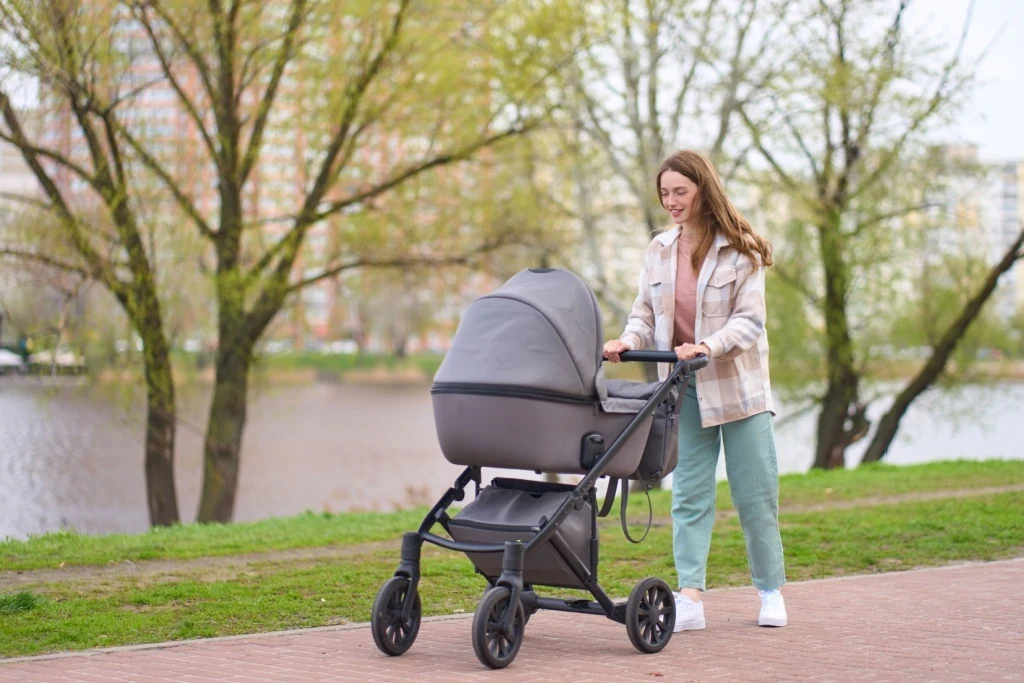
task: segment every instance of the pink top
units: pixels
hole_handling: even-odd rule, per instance
[[[695,344],[695,321],[697,301],[697,289],[698,273],[694,272],[691,263],[691,256],[693,251],[698,245],[697,235],[681,232],[678,239],[677,267],[675,281],[675,293],[673,347],[677,346],[683,343]]]

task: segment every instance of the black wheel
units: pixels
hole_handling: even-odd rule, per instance
[[[638,583],[631,592],[627,603],[626,614],[626,626],[629,639],[637,650],[647,654],[659,652],[667,645],[672,636],[676,616],[674,597],[668,585],[659,578],[646,578]]]
[[[525,618],[524,625],[528,625],[531,618],[536,610],[534,612],[526,611],[526,608],[524,606],[524,612]],[[523,589],[524,593],[534,590],[531,584],[524,584]],[[484,596],[490,590],[494,588],[494,585],[489,585],[488,589],[486,590]]]
[[[475,613],[472,628],[472,643],[476,654],[481,663],[493,669],[504,668],[514,660],[522,643],[526,619],[521,601],[517,602],[515,616],[510,629],[506,630],[501,623],[509,609],[511,600],[511,590],[506,587],[495,587],[486,592]]]
[[[385,582],[379,591],[374,602],[371,620],[371,628],[375,644],[383,653],[393,656],[402,655],[411,647],[418,633],[421,619],[421,601],[418,593],[414,596],[414,600],[408,620],[402,620],[403,605],[410,586],[410,578],[396,576]]]

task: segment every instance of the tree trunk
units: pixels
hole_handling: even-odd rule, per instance
[[[138,329],[144,344],[145,366],[144,371],[147,387],[147,409],[145,443],[145,474],[150,522],[151,526],[167,526],[181,522],[177,503],[174,469],[174,457],[176,418],[175,393],[168,345],[162,334],[152,332],[163,327],[149,328]]]
[[[825,278],[824,314],[826,325],[828,384],[819,415],[814,467],[830,469],[844,466],[844,455],[847,447],[864,436],[867,426],[863,408],[858,401],[859,375],[854,362],[853,343],[850,335],[846,304],[848,278],[838,226],[824,225],[819,227],[820,245]]]
[[[247,339],[239,337],[236,330],[233,337],[225,333],[229,331],[222,326],[216,361],[215,383],[204,446],[204,474],[198,517],[199,522],[231,522],[238,481],[242,436],[246,420],[248,375],[252,356],[253,344]]]
[[[1021,256],[1018,252],[1024,245],[1024,229],[1006,252],[1000,262],[993,267],[979,291],[967,304],[958,317],[945,332],[925,365],[896,398],[893,404],[879,422],[879,426],[862,460],[863,463],[877,462],[883,458],[898,431],[901,419],[913,401],[922,393],[940,376],[953,352],[973,321],[977,318],[986,302],[995,290],[1001,276],[1010,269]]]
[[[822,401],[818,421],[816,451],[813,467],[826,469],[841,468],[845,465],[845,451],[848,446],[863,437],[867,426],[863,408],[858,405],[857,400],[859,379],[855,374],[839,369],[838,375],[830,378],[827,391]]]
[[[394,357],[399,360],[404,359],[407,355],[408,336],[404,335],[394,335],[392,342],[392,352]]]

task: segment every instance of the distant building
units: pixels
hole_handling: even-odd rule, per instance
[[[20,150],[8,143],[0,140],[0,212],[4,213],[0,220],[6,220],[8,212],[17,210],[20,204],[6,195],[16,195],[33,198],[41,197],[41,189],[34,174],[26,163]],[[26,134],[30,136],[34,135],[39,124],[38,112],[33,109],[28,109],[21,112],[20,118],[25,129]]]
[[[984,162],[978,159],[976,147],[969,144],[946,148],[949,159],[969,165],[973,169],[955,177],[936,198],[936,205],[927,212],[938,226],[931,236],[928,247],[929,258],[934,262],[946,255],[966,255],[982,258],[988,266],[997,264],[1020,232],[1024,218],[1024,160]],[[1017,266],[1003,275],[990,303],[997,316],[1005,320],[1011,318],[1024,304],[1024,277]]]

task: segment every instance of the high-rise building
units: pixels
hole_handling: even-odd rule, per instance
[[[934,261],[948,255],[977,257],[990,267],[998,263],[1020,232],[1024,218],[1024,161],[983,162],[978,159],[976,147],[971,144],[947,148],[947,153],[952,160],[968,163],[972,170],[953,177],[938,196],[929,214],[938,226],[931,236],[928,250]],[[1002,320],[1009,320],[1024,303],[1024,277],[1016,266],[1003,275],[989,305]]]

